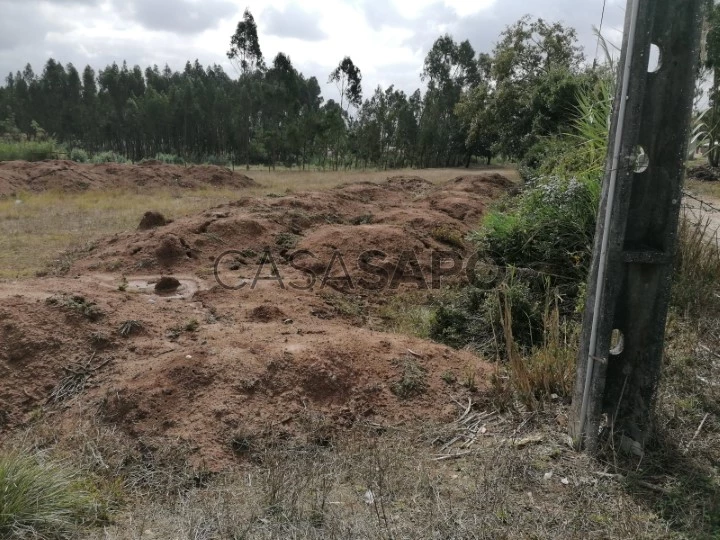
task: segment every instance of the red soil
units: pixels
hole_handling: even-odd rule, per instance
[[[40,192],[53,190],[68,192],[79,192],[90,190],[125,189],[129,188],[158,187],[196,188],[208,186],[234,188],[244,188],[258,185],[250,178],[224,168],[213,166],[193,166],[187,167],[168,165],[154,161],[138,165],[130,165],[110,163],[106,164],[79,164],[71,161],[59,160],[51,160],[37,163],[21,161],[0,162],[0,197],[12,196],[22,192]]]
[[[474,373],[481,386],[487,366],[474,355],[412,337],[373,331],[338,305],[337,300],[382,303],[393,291],[366,291],[357,288],[342,295],[320,285],[333,253],[339,250],[351,274],[357,274],[357,258],[366,250],[383,250],[388,256],[376,264],[391,271],[403,251],[415,251],[423,273],[430,272],[430,249],[451,250],[434,230],[455,230],[459,239],[475,228],[487,204],[514,188],[511,182],[500,175],[458,178],[438,188],[419,178],[394,178],[383,184],[360,183],[318,193],[299,193],[277,198],[247,198],[149,230],[128,232],[106,239],[78,257],[67,275],[0,284],[0,435],[30,421],[39,406],[62,422],[91,412],[135,438],[158,437],[186,442],[195,450],[194,461],[217,471],[235,459],[231,442],[238,433],[259,437],[269,432],[303,436],[302,418],[308,411],[322,414],[336,430],[364,420],[382,424],[445,420],[455,412],[453,398],[461,400],[470,391],[453,381]],[[268,248],[286,287],[275,281],[261,281],[255,289],[225,290],[213,280],[215,262],[222,252],[235,249],[236,253],[219,261],[218,272],[226,280],[253,279],[264,249]],[[290,267],[290,254],[301,248],[315,254],[297,265],[315,271],[319,278],[311,290],[291,290],[289,283],[305,283],[307,275]],[[408,363],[415,363],[425,375],[423,391],[406,396],[398,390]],[[91,318],[76,304],[45,301],[55,293],[80,295],[97,305]],[[156,296],[153,285],[162,277],[176,277],[181,285],[170,295]],[[63,399],[47,399],[60,388],[67,388],[75,376],[84,383]],[[407,288],[416,287],[416,281],[401,279]],[[263,276],[271,277],[270,266],[265,266]],[[338,276],[339,264],[329,274]]]

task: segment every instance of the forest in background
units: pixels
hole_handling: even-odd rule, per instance
[[[293,65],[289,56],[280,52],[268,65],[264,60],[253,15],[247,10],[230,41],[228,55],[238,75],[234,79],[219,66],[188,62],[182,72],[158,68],[112,64],[96,72],[90,65],[81,71],[50,58],[39,75],[29,66],[9,76],[0,91],[0,137],[7,143],[33,144],[41,158],[52,148],[43,142],[58,142],[75,160],[84,161],[98,154],[101,161],[159,159],[172,162],[200,162],[332,168],[367,167],[423,167],[468,165],[471,160],[499,155],[518,162],[533,155],[533,147],[543,138],[565,134],[577,112],[579,94],[596,83],[603,68],[587,66],[574,29],[526,16],[504,30],[491,53],[476,53],[469,41],[457,42],[448,34],[438,38],[427,55],[421,77],[427,88],[408,95],[394,87],[373,89],[368,96],[363,90],[361,69],[346,56],[324,82],[301,74]],[[336,84],[341,94],[340,102],[322,97],[321,83]]]

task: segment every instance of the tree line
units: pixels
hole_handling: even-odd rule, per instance
[[[268,66],[264,60],[253,15],[247,10],[230,41],[228,56],[237,72],[233,78],[219,66],[188,62],[183,71],[113,64],[97,72],[89,65],[81,72],[72,65],[49,59],[38,76],[30,66],[9,76],[0,91],[0,137],[17,140],[51,137],[68,147],[94,152],[112,151],[134,161],[171,153],[189,161],[209,161],[325,168],[372,167],[425,167],[469,165],[472,159],[500,155],[517,161],[528,157],[541,138],[566,133],[576,113],[578,92],[597,81],[598,71],[586,65],[574,29],[526,16],[503,30],[493,51],[478,54],[468,41],[456,42],[449,34],[438,38],[425,58],[421,79],[427,88],[408,94],[394,87],[377,88],[365,97],[361,70],[346,56],[328,76],[327,84],[337,84],[341,101],[323,99],[320,81],[299,72],[285,53],[279,53]]]

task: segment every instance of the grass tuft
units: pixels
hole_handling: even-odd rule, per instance
[[[49,538],[66,536],[79,526],[93,520],[96,509],[96,501],[84,488],[84,481],[73,471],[60,465],[46,462],[34,457],[14,453],[0,456],[0,538]]]
[[[400,364],[403,369],[401,379],[392,385],[391,390],[397,396],[403,399],[409,399],[423,394],[427,388],[427,370],[418,364],[414,359],[406,358]]]

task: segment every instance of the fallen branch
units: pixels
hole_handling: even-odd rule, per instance
[[[710,413],[706,413],[703,419],[699,425],[692,438],[688,443],[685,448],[684,453],[688,452],[692,443],[696,440],[700,433]]]

